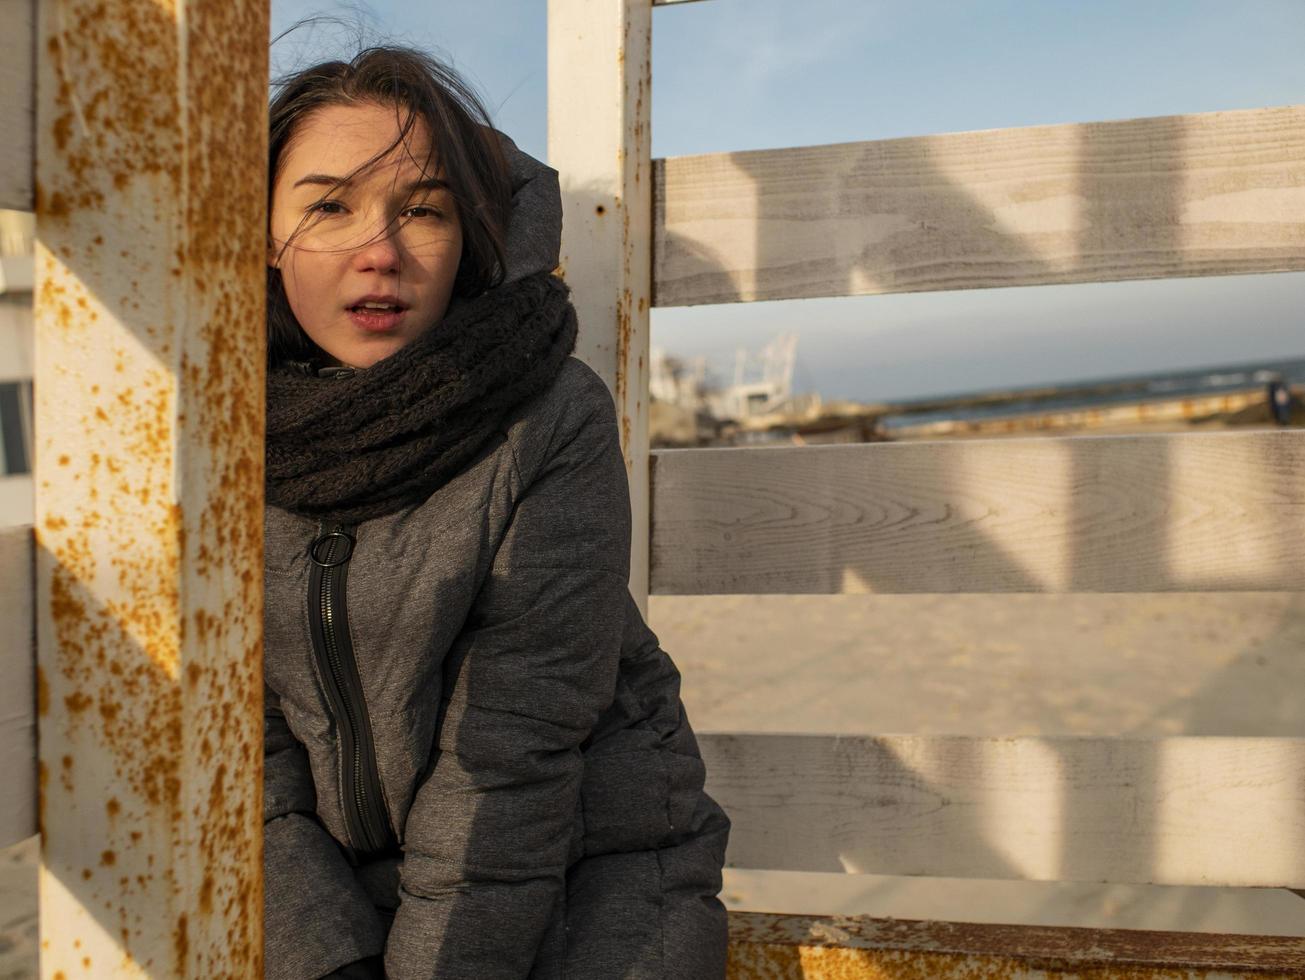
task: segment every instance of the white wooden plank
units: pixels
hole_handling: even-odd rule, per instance
[[[673,158],[656,162],[654,302],[657,306],[1295,270],[1305,266],[1305,105],[1252,110],[950,134],[835,145]]]
[[[37,0],[4,0],[0,5],[0,208],[28,211],[33,209],[34,124],[35,88],[34,61]]]
[[[267,0],[63,0],[41,4],[37,147],[38,177],[35,324],[37,631],[44,711],[39,714],[42,858],[39,882],[43,976],[257,977],[262,973],[261,657],[268,26]]]
[[[1301,887],[1305,881],[1305,739],[1196,737],[1149,739],[1070,737],[970,738],[959,736],[844,736],[716,734],[701,737],[710,791],[732,817],[728,864],[733,867],[947,877],[1183,885]]]
[[[33,606],[34,581],[31,526],[0,528],[0,678],[0,784],[0,847],[5,847],[36,833],[36,748],[35,649]]]
[[[30,293],[34,282],[34,264],[32,255],[20,256],[0,255],[0,294]]]
[[[1299,590],[1305,579],[1305,431],[1257,431],[1224,433],[957,441],[788,448],[669,450],[653,454],[652,587],[656,594],[1249,591]]]
[[[649,318],[651,283],[651,197],[650,116],[651,0],[548,0],[549,79],[549,163],[559,171],[565,215],[561,256],[561,273],[572,287],[580,325],[577,354],[602,377],[614,393],[630,487],[632,526],[630,591],[645,610],[648,590]]]

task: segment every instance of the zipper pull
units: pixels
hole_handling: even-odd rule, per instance
[[[345,564],[351,556],[357,540],[345,527],[338,527],[332,530],[321,533],[310,545],[309,556],[313,562],[323,568],[330,568]],[[343,548],[339,549],[342,541]],[[341,554],[336,553],[342,550]]]

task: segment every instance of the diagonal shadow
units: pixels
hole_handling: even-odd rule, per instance
[[[1148,555],[1169,567],[1175,583],[1191,589],[1236,587],[1217,575],[1201,577],[1198,565],[1174,565],[1168,531],[1173,488],[1166,440],[1156,440],[1151,453],[1133,461],[1126,474],[1103,473],[1099,456],[1069,439],[1069,480],[1060,507],[1068,579],[1061,586],[1071,591],[1133,591],[1154,580],[1154,568],[1138,570],[1125,560],[1131,555]],[[1138,226],[1149,230],[1145,251],[1176,252],[1181,249],[1180,195],[1184,165],[1184,133],[1179,119],[1169,134],[1142,143],[1129,133],[1132,128],[1152,125],[1143,121],[1097,124],[1080,129],[1081,144],[1074,167],[1075,193],[1082,203],[1078,224],[1078,254],[1120,255],[1122,242],[1136,243]],[[1078,875],[1076,854],[1120,845],[1117,838],[1102,832],[1102,802],[1067,786],[1063,809],[1061,873],[1067,879]],[[927,158],[918,161],[918,183],[929,185],[932,205],[951,214],[967,215],[974,235],[1000,234],[995,217],[939,171],[930,169]],[[1018,559],[998,543],[982,535],[982,522],[975,522],[979,532],[968,540],[964,560],[984,569],[987,575],[1015,585],[1009,591],[1045,591],[1046,583],[1026,573]],[[781,265],[778,236],[804,217],[787,209],[778,194],[757,194],[756,269],[769,269]],[[1055,272],[1055,265],[1019,242],[1007,242],[1001,249],[1022,272]],[[875,592],[877,572],[872,564],[856,562],[853,549],[840,549],[836,540],[827,545],[849,573]],[[1155,869],[1157,842],[1150,836],[1154,828],[1137,828],[1127,844],[1141,868]],[[1298,511],[1278,509],[1283,533],[1298,541],[1302,532]],[[1145,760],[1135,777],[1141,783],[1155,784],[1162,776],[1160,759]],[[1123,157],[1111,145],[1121,138],[1145,150]],[[745,172],[754,155],[736,156],[735,165]],[[929,216],[907,213],[904,220],[927,220]],[[874,210],[902,213],[889,203]],[[760,171],[753,174],[754,182],[773,177]],[[975,826],[972,837],[982,843],[982,829]],[[853,276],[873,274],[868,270],[853,270]],[[853,165],[874,165],[866,159]]]
[[[46,914],[85,910],[73,923],[50,922],[42,954],[47,972],[132,970],[210,976],[261,972],[261,730],[261,661],[264,308],[261,297],[266,233],[266,25],[253,2],[194,5],[181,20],[168,5],[145,3],[97,14],[71,3],[43,12],[38,94],[37,270],[37,536],[42,863],[39,898]],[[121,964],[87,962],[90,949],[120,955]]]

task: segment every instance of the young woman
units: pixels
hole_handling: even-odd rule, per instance
[[[381,48],[302,71],[285,83],[271,106],[267,458],[265,815],[266,975],[274,980],[332,977],[601,980],[722,977],[726,918],[717,897],[729,823],[702,789],[704,771],[678,696],[678,675],[627,592],[630,513],[613,403],[601,379],[572,356],[577,320],[556,267],[561,215],[555,175],[493,132],[477,102],[449,70],[415,51]]]

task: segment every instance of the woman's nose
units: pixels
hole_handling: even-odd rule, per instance
[[[374,232],[355,253],[354,261],[357,271],[385,273],[393,273],[399,271],[400,255],[395,240],[395,228],[390,224]]]

